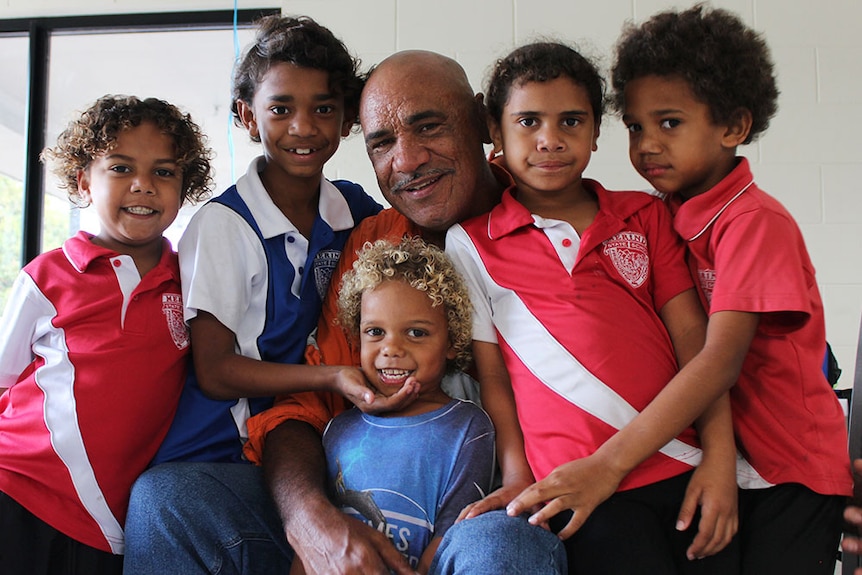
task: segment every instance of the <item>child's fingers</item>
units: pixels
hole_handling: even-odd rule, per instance
[[[461,512],[456,520],[456,522],[467,519],[474,518],[495,508],[489,504],[485,500],[481,500],[465,507]]]
[[[720,512],[710,510],[708,506],[703,506],[701,519],[698,525],[698,533],[691,545],[687,550],[687,557],[691,560],[710,556],[719,552],[730,543],[737,530],[738,522],[736,513],[728,515]]]
[[[517,516],[525,512],[542,503],[544,499],[540,483],[535,483],[528,487],[513,499],[506,507],[507,514],[510,516]]]
[[[686,531],[690,526],[696,513],[699,501],[699,496],[693,494],[687,491],[678,515],[676,525],[676,529],[679,531]]]
[[[403,387],[391,396],[375,395],[373,402],[365,402],[363,405],[357,404],[364,413],[376,414],[402,410],[416,400],[419,390],[419,384],[414,380],[408,380]]]
[[[556,535],[562,540],[567,539],[576,533],[582,526],[591,513],[592,509],[587,510],[577,507],[573,508],[565,503],[560,497],[552,500],[546,505],[529,517],[529,522],[534,525],[541,526],[546,528],[550,520],[558,514],[570,508],[573,514],[565,527]]]

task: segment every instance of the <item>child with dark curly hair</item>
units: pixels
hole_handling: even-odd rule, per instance
[[[196,123],[172,105],[159,99],[104,95],[68,125],[55,146],[43,152],[74,204],[95,208],[102,228],[96,236],[81,231],[57,249],[41,255],[25,266],[15,282],[0,325],[0,388],[7,388],[0,398],[0,557],[3,573],[51,574],[56,573],[119,574],[123,570],[124,524],[131,486],[150,461],[168,431],[183,386],[189,353],[189,337],[183,320],[178,257],[163,235],[185,201],[195,202],[210,193],[210,152]]]
[[[520,47],[496,63],[486,93],[490,134],[515,183],[489,213],[450,228],[445,247],[467,280],[474,306],[473,350],[483,404],[495,424],[503,487],[463,512],[465,518],[504,507],[511,516],[532,510],[531,523],[549,523],[565,542],[570,573],[727,573],[727,554],[716,554],[731,540],[736,528],[735,454],[727,396],[702,392],[696,383],[674,379],[681,367],[694,357],[702,346],[706,321],[685,263],[684,246],[673,230],[668,212],[657,197],[639,192],[611,191],[583,176],[597,141],[604,104],[604,82],[595,65],[572,48],[558,43],[541,42]]]
[[[680,374],[697,378],[704,373],[730,391],[736,440],[750,467],[739,475],[740,530],[738,537],[743,574],[788,573],[829,574],[833,572],[845,496],[852,494],[844,414],[821,369],[826,346],[823,309],[812,265],[798,226],[785,208],[756,185],[747,160],[736,155],[737,147],[753,141],[764,132],[777,109],[777,91],[770,54],[763,38],[730,12],[698,5],[688,10],[659,13],[640,25],[627,27],[618,43],[612,77],[616,104],[629,131],[629,155],[634,168],[668,199],[676,230],[688,244],[692,271],[709,318],[705,350]]]
[[[358,405],[375,398],[360,369],[353,366],[311,366],[302,364],[308,339],[317,326],[323,299],[347,237],[358,222],[382,209],[360,186],[344,180],[328,181],[323,174],[324,166],[357,121],[362,82],[357,61],[333,33],[310,18],[271,16],[258,21],[256,37],[237,66],[233,86],[232,114],[263,150],[236,184],[201,208],[191,220],[179,244],[185,315],[191,333],[193,364],[171,429],[156,458],[154,467],[140,477],[131,495],[127,525],[126,575],[169,572],[186,573],[221,570],[223,556],[244,566],[235,568],[255,573],[287,571],[292,555],[277,518],[268,518],[263,526],[273,544],[265,550],[255,532],[240,541],[220,528],[250,506],[271,511],[273,505],[261,488],[262,471],[242,457],[249,418],[271,406],[275,395],[314,390],[336,392]],[[206,517],[185,510],[191,498],[209,510]],[[228,489],[233,497],[227,502],[220,489]],[[254,550],[246,560],[247,544]]]
[[[247,436],[246,419],[272,405],[275,394],[322,389],[342,393],[357,401],[368,390],[358,368],[301,366],[309,334],[316,328],[323,298],[347,236],[358,222],[382,208],[356,184],[342,180],[330,182],[323,175],[323,168],[357,120],[359,97],[363,83],[358,74],[358,63],[331,32],[311,19],[273,16],[260,20],[255,42],[246,52],[235,73],[232,110],[236,121],[246,128],[252,141],[261,143],[263,153],[236,184],[201,208],[192,218],[179,244],[186,317],[193,341],[206,342],[193,347],[194,364],[172,428],[154,463],[173,461],[242,461],[242,445]]]
[[[329,489],[335,502],[347,513],[385,533],[414,569],[421,574],[427,573],[439,543],[464,506],[483,497],[491,487],[494,465],[494,431],[488,415],[472,402],[450,398],[440,386],[444,375],[469,364],[471,337],[471,305],[465,284],[444,252],[418,238],[406,238],[396,246],[384,240],[365,244],[351,270],[344,276],[339,295],[339,323],[359,345],[362,370],[377,392],[389,397],[412,379],[420,384],[417,400],[401,410],[374,417],[354,408],[338,415],[328,424],[323,435]],[[303,573],[300,561],[295,560],[291,574]]]

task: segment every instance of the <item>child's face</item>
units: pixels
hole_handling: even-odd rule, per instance
[[[182,171],[177,163],[175,142],[172,137],[161,132],[152,122],[146,122],[118,133],[115,147],[93,159],[87,169],[78,173],[78,190],[81,197],[95,208],[100,221],[100,232],[93,241],[118,253],[129,254],[148,247],[161,249],[162,232],[175,220],[182,201]]]
[[[715,123],[708,105],[696,98],[687,82],[679,77],[649,75],[630,81],[626,86],[623,120],[629,131],[629,152],[631,162],[640,175],[660,192],[681,194],[686,199],[710,190],[732,170],[737,142],[728,126]]]
[[[448,325],[443,306],[432,306],[432,301],[427,294],[412,287],[400,280],[385,281],[372,290],[362,293],[360,328],[361,366],[370,383],[377,391],[386,396],[392,395],[405,384],[408,378],[414,378],[421,384],[420,395],[439,392],[439,384],[446,372],[446,359],[454,359],[456,353],[449,342]]]
[[[495,146],[503,150],[507,165],[519,187],[519,194],[547,195],[557,193],[569,193],[580,190],[582,174],[595,150],[599,133],[587,90],[566,76],[545,82],[528,82],[512,86],[499,123],[492,121],[489,126]]]
[[[243,123],[252,136],[260,139],[267,163],[264,173],[264,181],[276,181],[287,186],[306,180],[317,187],[325,163],[337,150],[341,138],[348,135],[351,124],[344,120],[343,98],[330,92],[327,72],[282,62],[272,65],[256,88],[251,107],[242,101],[237,104]]]

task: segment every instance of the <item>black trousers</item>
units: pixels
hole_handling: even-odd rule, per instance
[[[109,553],[85,545],[58,531],[32,514],[5,493],[0,492],[0,572],[4,575],[122,575],[123,556]]]

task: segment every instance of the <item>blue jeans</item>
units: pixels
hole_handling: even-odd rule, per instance
[[[286,540],[281,520],[265,486],[260,468],[246,463],[167,463],[154,467],[143,474],[133,486],[126,524],[126,553],[123,571],[125,575],[152,575],[157,573],[206,574],[232,575],[288,572],[294,554]]]
[[[535,575],[559,575],[568,573],[566,554],[562,542],[553,534],[541,528],[529,524],[524,517],[509,517],[502,509],[457,523],[447,531],[436,553],[428,575],[452,575],[456,574],[473,575],[526,574]]]
[[[126,524],[126,554],[123,573],[127,575],[152,575],[158,573],[248,575],[288,573],[293,555],[284,535],[282,523],[265,486],[260,468],[248,464],[232,463],[165,463],[146,471],[134,484]],[[556,536],[519,518],[510,518],[501,511],[486,514],[454,525],[447,533],[436,554],[431,574],[497,575],[504,573],[529,573],[533,575],[558,575],[566,572],[565,551]]]

